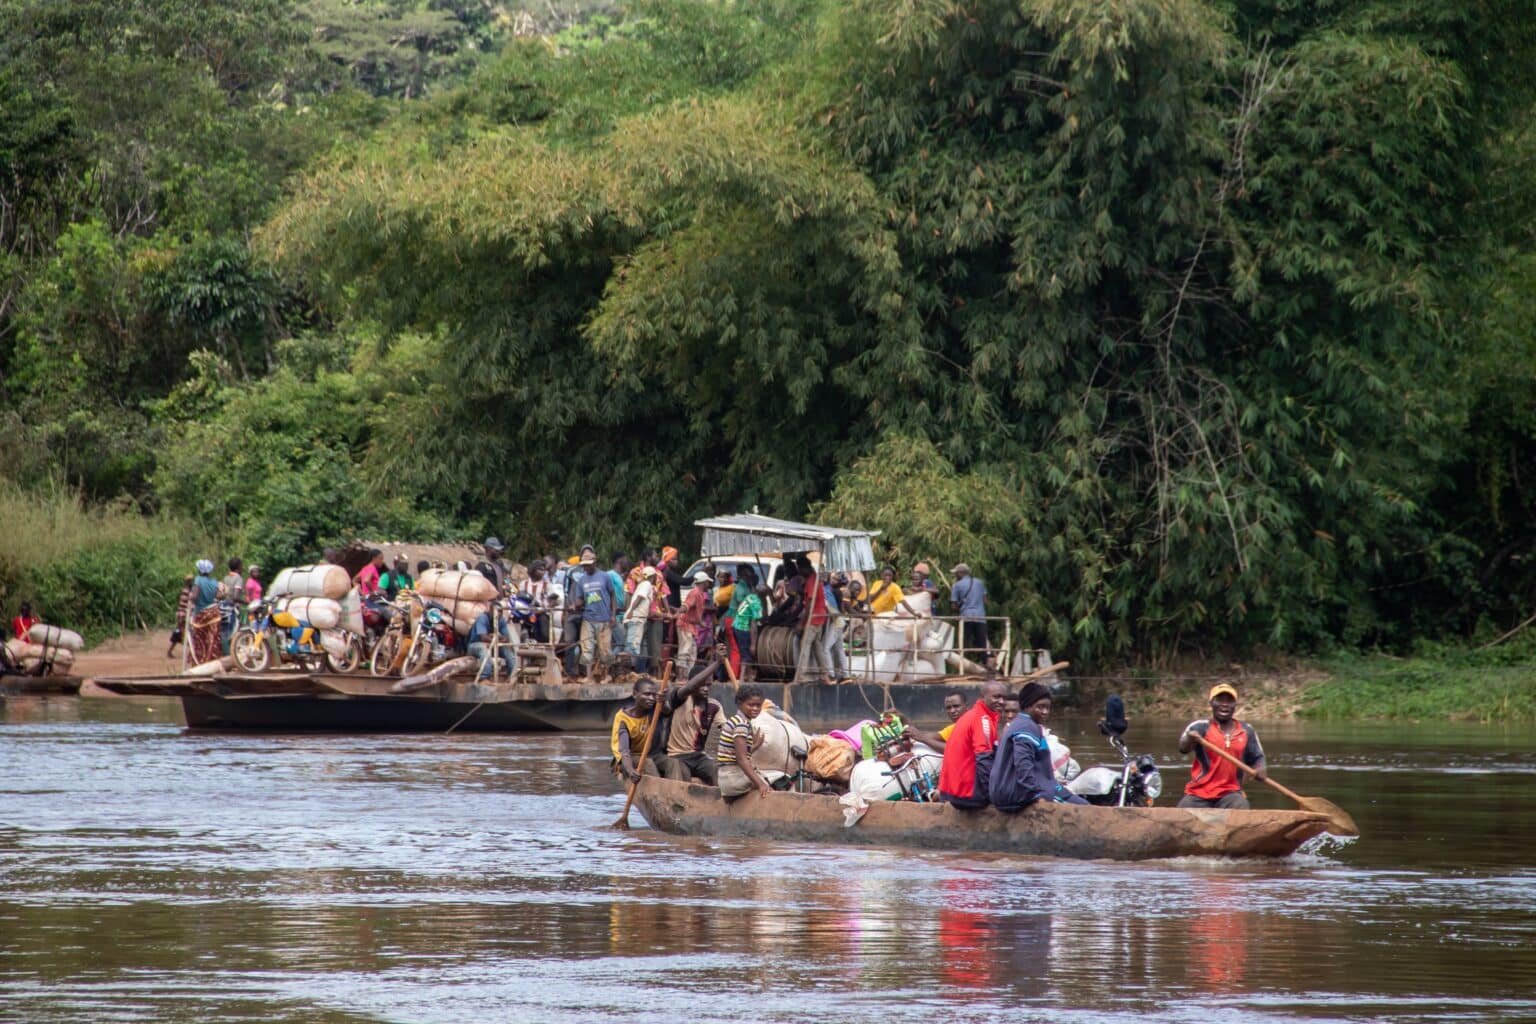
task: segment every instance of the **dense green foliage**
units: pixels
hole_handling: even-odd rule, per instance
[[[514,41],[497,8],[469,3],[182,5],[81,4],[82,20],[0,1],[0,45],[23,58],[1,75],[0,157],[22,212],[0,227],[0,346],[14,411],[5,471],[21,478],[59,471],[93,495],[140,494],[237,536],[243,549],[285,561],[353,531],[432,535],[489,527],[523,545],[688,541],[695,516],[745,507],[882,528],[890,557],[968,561],[1036,638],[1081,660],[1253,646],[1400,645],[1413,635],[1484,636],[1522,619],[1536,602],[1536,432],[1531,120],[1536,27],[1530,3],[1220,0],[638,1],[547,38]],[[120,108],[80,71],[94,61],[158,85]]]
[[[0,484],[0,517],[8,526],[0,538],[0,601],[12,613],[20,600],[30,600],[47,621],[64,624],[83,632],[89,641],[126,629],[169,623],[181,581],[195,557],[205,557],[211,548],[207,537],[185,520],[146,515],[131,503],[88,508],[77,493],[55,486],[26,489]]]

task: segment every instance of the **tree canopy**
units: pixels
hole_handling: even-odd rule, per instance
[[[224,203],[204,161],[191,187],[168,180],[145,193],[167,208],[195,196],[174,238],[92,199],[34,253],[16,244],[12,366],[32,395],[70,376],[57,359],[79,359],[85,392],[114,391],[155,436],[101,487],[140,487],[171,507],[234,523],[251,539],[308,514],[318,526],[283,550],[382,522],[429,532],[487,524],[522,545],[684,541],[696,516],[745,507],[882,528],[894,557],[968,560],[1036,638],[1086,659],[1269,645],[1398,644],[1422,632],[1470,635],[1510,624],[1536,600],[1530,295],[1533,13],[1525,3],[1218,0],[769,0],[642,0],[549,37],[506,40],[478,7],[378,4],[346,33],[323,27],[350,5],[312,4],[319,56],[254,13],[162,46],[202,98],[248,129],[241,202]],[[0,82],[29,101],[0,134],[13,179],[48,197],[71,159],[103,165],[70,92],[48,78],[10,77]],[[153,402],[196,379],[218,397],[195,419]],[[325,370],[294,366],[287,339],[324,338]],[[200,55],[235,37],[271,40],[229,65]],[[271,130],[303,142],[277,158]],[[235,452],[246,430],[274,440]],[[261,223],[252,243],[227,229]]]

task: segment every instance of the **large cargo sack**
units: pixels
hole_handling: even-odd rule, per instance
[[[353,586],[340,602],[338,626],[347,632],[361,636],[365,630],[362,612],[362,603],[359,588]]]
[[[805,771],[818,778],[847,783],[858,755],[845,741],[829,736],[818,736],[810,739],[808,754],[805,764]]]
[[[348,646],[347,639],[335,633],[322,633],[319,638],[322,647],[330,656],[338,661],[343,661],[346,657]]]
[[[432,569],[423,572],[417,583],[417,592],[423,596],[445,603],[451,601],[490,602],[498,596],[495,584],[477,571],[443,570]]]
[[[350,577],[342,566],[325,563],[287,568],[279,572],[268,589],[267,596],[273,598],[284,596],[322,598],[338,601],[344,598],[351,587]]]
[[[462,600],[454,603],[442,602],[448,607],[453,619],[454,629],[460,636],[467,636],[470,632],[479,616],[486,613],[490,607],[489,602]]]
[[[298,597],[289,601],[284,610],[299,620],[319,629],[336,629],[341,616],[341,606],[338,601],[326,598]]]
[[[83,648],[83,640],[78,633],[53,625],[41,624],[32,625],[29,631],[29,638],[33,643],[50,647],[60,647],[76,653]]]
[[[12,658],[18,661],[30,660],[35,661],[41,659],[44,653],[44,649],[41,645],[14,638],[6,641],[5,646]]]

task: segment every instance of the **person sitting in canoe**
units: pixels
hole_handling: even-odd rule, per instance
[[[616,774],[631,782],[638,782],[642,773],[658,776],[662,774],[658,760],[660,745],[653,741],[651,749],[657,752],[648,754],[643,766],[638,765],[641,750],[645,747],[646,734],[651,725],[652,713],[658,699],[658,687],[655,681],[647,677],[641,677],[633,684],[631,704],[616,713],[611,732],[612,767]]]
[[[1250,805],[1242,789],[1242,776],[1237,767],[1223,759],[1212,756],[1194,737],[1201,737],[1253,768],[1260,779],[1268,777],[1265,756],[1257,734],[1250,725],[1234,718],[1239,696],[1231,684],[1221,683],[1212,688],[1209,695],[1211,719],[1191,721],[1178,741],[1180,754],[1194,754],[1191,777],[1177,806],[1183,808],[1249,809]]]
[[[1051,713],[1052,700],[1049,689],[1041,683],[1031,681],[1021,688],[1017,703],[1023,710],[1007,728],[999,742],[989,781],[989,791],[992,802],[1001,811],[1013,813],[1042,800],[1086,805],[1087,801],[1062,786],[1056,779],[1052,752],[1043,727]]]
[[[717,750],[718,772],[718,783],[722,796],[728,800],[744,795],[754,789],[765,798],[772,791],[769,783],[759,773],[753,763],[752,753],[762,746],[765,736],[752,724],[762,711],[765,697],[761,688],[753,684],[743,684],[737,688],[736,699],[737,713],[728,718],[722,728]]]
[[[1021,714],[1021,706],[1019,700],[1014,697],[1010,697],[1005,700],[1004,707],[999,716],[999,735],[1005,734],[1012,723]]]
[[[959,718],[945,748],[939,786],[941,799],[960,808],[977,809],[989,806],[989,779],[998,737],[997,722],[1007,696],[1006,687],[1000,680],[990,679],[983,683],[980,696],[974,705]]]
[[[718,669],[728,657],[726,646],[720,643],[713,649],[711,658],[696,670],[686,683],[668,695],[668,704],[671,712],[664,759],[661,766],[667,777],[684,782],[697,780],[707,785],[717,785],[718,764],[705,747],[713,723],[724,718],[724,710],[719,701],[710,697],[711,686]]]
[[[942,754],[959,720],[966,710],[966,702],[964,694],[957,690],[951,692],[944,697],[943,708],[949,720],[949,724],[934,732],[928,732],[914,728],[910,730],[912,738],[927,745],[936,752]]]

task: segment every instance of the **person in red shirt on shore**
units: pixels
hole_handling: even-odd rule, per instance
[[[1209,699],[1212,715],[1210,719],[1191,722],[1179,739],[1180,754],[1194,754],[1190,783],[1186,783],[1185,794],[1177,806],[1183,808],[1249,809],[1250,805],[1242,789],[1242,775],[1235,765],[1212,754],[1194,738],[1200,736],[1255,770],[1259,779],[1267,778],[1265,756],[1257,734],[1250,725],[1234,718],[1239,696],[1233,686],[1222,682],[1211,689]]]
[[[957,720],[945,746],[939,784],[941,799],[963,809],[985,808],[990,802],[988,782],[998,737],[998,717],[1007,697],[1006,687],[1000,680],[992,679],[984,683],[978,701]]]
[[[41,621],[32,615],[32,609],[30,603],[24,601],[19,607],[19,615],[12,620],[12,631],[15,638],[19,640],[30,642],[29,634],[32,626],[37,624]]]

